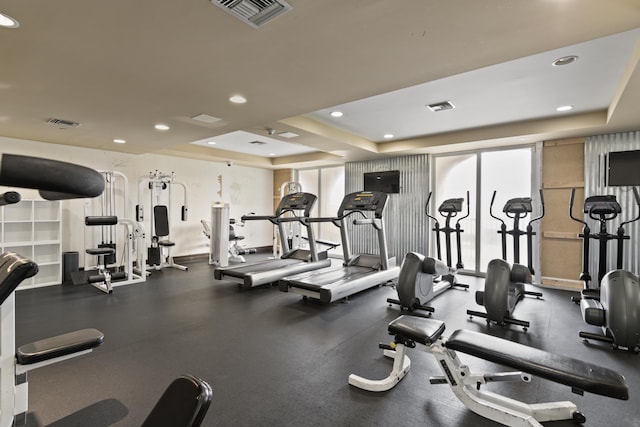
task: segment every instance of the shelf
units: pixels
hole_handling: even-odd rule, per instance
[[[34,277],[24,280],[17,289],[21,289],[60,284],[62,267],[61,236],[61,205],[59,201],[53,202],[38,200],[23,200],[18,204],[3,206],[1,219],[0,248],[2,252],[14,252],[32,260],[38,264],[39,271]]]
[[[546,238],[558,239],[575,240],[582,240],[582,239],[578,237],[578,233],[574,232],[549,231],[544,231],[543,233],[543,237]]]

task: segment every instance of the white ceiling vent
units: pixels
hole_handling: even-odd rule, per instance
[[[289,4],[282,0],[210,0],[212,4],[216,5],[252,27],[257,28],[288,11],[292,8]]]
[[[59,128],[60,129],[66,129],[78,127],[80,123],[67,120],[60,119],[54,118],[50,118],[45,122],[47,123],[55,126]]]
[[[443,102],[432,104],[426,106],[432,111],[436,112],[454,109],[456,107],[449,101],[445,101]]]

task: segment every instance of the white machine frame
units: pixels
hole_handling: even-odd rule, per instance
[[[123,253],[123,262],[119,263],[116,256],[115,264],[100,266],[90,263],[96,258],[85,253],[85,270],[92,269],[97,269],[101,275],[105,275],[105,281],[90,284],[106,293],[112,293],[113,287],[145,282],[147,274],[144,256],[145,240],[145,231],[142,223],[123,217],[128,207],[128,181],[125,175],[119,172],[111,171],[99,171],[105,179],[105,190],[99,198],[102,205],[100,214],[117,216],[118,220],[117,225],[123,226],[121,236],[115,235],[116,246],[122,245],[126,248]],[[127,277],[122,280],[112,281],[108,269],[104,270],[100,267],[123,267]],[[116,204],[116,181],[122,182],[120,189],[122,208],[119,216]],[[87,240],[89,235],[89,241],[93,240],[93,233],[88,233],[86,229],[95,228],[85,226],[85,248],[89,244]],[[87,201],[85,205],[85,217],[92,215],[91,202]]]
[[[186,184],[175,179],[175,171],[170,174],[166,174],[157,170],[139,178],[138,187],[138,204],[136,207],[136,220],[140,222],[145,222],[143,196],[145,189],[149,189],[151,210],[150,221],[151,236],[155,234],[155,230],[153,212],[153,207],[160,204],[160,192],[166,189],[168,193],[166,206],[169,226],[171,226],[172,188],[173,185],[179,185],[183,190],[182,221],[186,221],[188,213],[187,192]],[[160,251],[161,261],[160,265],[147,265],[147,269],[160,270],[163,268],[174,268],[185,271],[189,268],[175,263],[171,251],[171,247],[167,247],[167,255],[165,256],[161,246]]]

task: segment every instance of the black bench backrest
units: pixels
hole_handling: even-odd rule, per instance
[[[159,427],[163,426],[182,427],[196,427],[200,426],[208,410],[212,397],[212,389],[206,382],[190,375],[183,375],[172,382],[163,394],[141,426],[144,427]]]
[[[38,267],[36,263],[15,253],[7,252],[0,255],[0,305],[6,300],[22,281],[35,275],[38,271]]]
[[[154,227],[155,235],[161,237],[169,236],[168,209],[166,205],[155,205],[154,208]]]
[[[575,389],[624,400],[629,399],[628,387],[623,376],[616,372],[606,368],[562,355],[555,354],[489,335],[467,330],[456,330],[449,338],[446,343],[447,348],[519,370],[539,377],[566,385]]]

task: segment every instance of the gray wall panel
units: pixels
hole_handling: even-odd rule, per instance
[[[379,172],[389,170],[400,170],[400,194],[390,194],[384,217],[389,255],[391,257],[395,256],[399,266],[406,252],[413,251],[427,255],[428,245],[428,224],[424,211],[429,189],[429,172],[428,155],[417,155],[358,162],[350,162],[345,164],[345,194],[363,190],[364,181],[363,174],[367,172]],[[352,239],[352,249],[354,253],[379,253],[375,233],[368,227],[365,231],[359,226],[351,233]]]
[[[606,153],[616,151],[640,150],[640,131],[621,133],[588,137],[585,142],[585,197],[600,194],[610,194],[615,195],[623,210],[622,214],[608,224],[608,231],[615,234],[620,222],[629,220],[638,215],[638,208],[635,202],[631,187],[606,187],[604,176]],[[624,244],[623,268],[636,274],[640,273],[640,221],[625,226],[626,233],[632,238]],[[593,287],[597,278],[598,254],[598,242],[592,239],[590,257],[590,272],[594,280]],[[608,248],[608,269],[614,269],[616,265],[617,250],[615,241],[610,241]],[[585,217],[590,226],[592,232],[598,232],[599,228],[596,222]],[[583,201],[575,201],[574,211],[575,215],[581,210]]]

